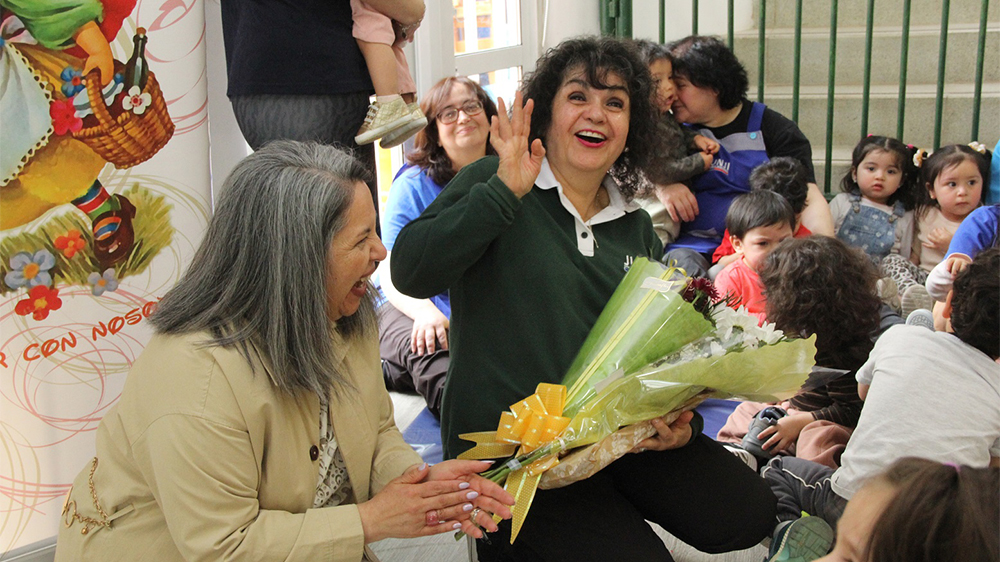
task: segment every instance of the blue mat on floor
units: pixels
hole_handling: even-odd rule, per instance
[[[443,452],[441,442],[440,425],[437,419],[425,407],[402,434],[405,441],[415,449],[425,462],[436,463],[442,460]],[[697,409],[704,419],[704,434],[714,439],[726,421],[729,416],[739,403],[738,401],[707,399]]]

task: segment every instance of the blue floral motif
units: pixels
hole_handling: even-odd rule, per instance
[[[32,288],[39,285],[50,287],[52,283],[52,278],[49,272],[55,265],[55,257],[51,252],[45,249],[41,249],[32,254],[28,252],[19,252],[10,258],[9,262],[11,270],[5,276],[4,281],[10,288],[15,289],[22,287]]]
[[[88,276],[88,282],[92,287],[92,294],[95,296],[100,296],[107,291],[116,291],[119,285],[114,268],[108,268],[101,274],[96,272],[92,273]]]
[[[84,89],[83,78],[81,71],[72,67],[68,66],[60,73],[60,77],[64,82],[61,88],[64,97],[71,98],[76,94]]]

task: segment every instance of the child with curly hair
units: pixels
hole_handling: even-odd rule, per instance
[[[806,337],[816,334],[816,365],[845,372],[822,386],[802,392],[779,405],[786,414],[774,425],[760,432],[759,439],[765,452],[790,454],[834,468],[839,465],[840,456],[859,418],[862,405],[854,375],[867,359],[873,345],[872,336],[879,328],[881,304],[875,290],[877,275],[874,267],[864,254],[835,238],[815,236],[785,239],[765,260],[760,276],[766,298],[767,319],[791,337]],[[718,435],[718,441],[740,443],[755,416],[769,405],[744,401],[731,415]],[[831,306],[831,303],[851,303],[844,307]]]

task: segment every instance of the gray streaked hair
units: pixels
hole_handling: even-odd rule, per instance
[[[165,295],[150,320],[158,333],[175,334],[208,331],[213,335],[206,345],[238,348],[251,364],[251,346],[257,349],[271,368],[273,383],[285,392],[310,391],[325,399],[331,390],[336,393],[351,386],[333,360],[333,333],[338,331],[345,341],[360,337],[377,337],[377,323],[371,285],[357,312],[334,323],[329,320],[326,283],[328,272],[327,262],[333,236],[344,227],[357,182],[366,180],[369,172],[349,154],[325,144],[279,141],[269,144],[238,163],[224,183],[219,202],[204,239],[188,269],[176,286]]]

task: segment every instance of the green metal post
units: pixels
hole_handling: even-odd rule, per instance
[[[800,99],[801,50],[802,36],[802,16],[803,0],[797,0],[795,18],[794,43],[793,82],[792,119],[794,122],[798,123]]]
[[[661,44],[665,43],[665,29],[666,21],[665,17],[666,5],[666,0],[660,0],[659,5],[659,41]]]
[[[617,15],[617,0],[599,0],[599,12],[600,28],[602,36],[613,36],[615,31],[615,22]]]
[[[868,0],[866,23],[866,30],[865,51],[861,119],[861,137],[865,137],[868,132],[868,124],[870,100],[871,67],[873,38],[874,0]]]
[[[699,28],[699,0],[692,0],[692,35],[697,35]]]
[[[950,0],[943,0],[942,5],[941,28],[939,50],[937,85],[935,108],[933,149],[940,147],[941,130],[943,110],[943,96],[946,61],[947,39],[950,4]]]
[[[905,105],[907,82],[908,48],[910,25],[911,0],[904,0],[900,50],[900,65],[899,86],[897,106],[897,129],[896,138],[903,139],[904,134]]]
[[[982,0],[981,7],[980,24],[977,55],[977,64],[976,69],[972,124],[970,141],[977,141],[979,134],[979,122],[981,106],[983,80],[984,58],[985,53],[987,24],[988,0]],[[994,154],[994,158],[999,157]]]
[[[730,50],[734,48],[734,0],[728,0],[728,4],[727,7],[728,11],[727,34],[727,39]]]
[[[758,57],[758,85],[757,102],[763,102],[764,98],[765,74],[765,43],[766,31],[765,27],[766,7],[766,0],[760,0],[759,18]]]
[[[617,36],[623,38],[632,38],[632,0],[618,0],[619,9],[618,10],[618,17],[616,22]]]
[[[828,76],[827,114],[826,125],[825,169],[824,178],[825,185],[824,189],[829,193],[831,182],[831,175],[833,132],[833,122],[835,99],[836,51],[837,43],[837,24],[838,0],[831,0],[830,32],[830,56]]]

